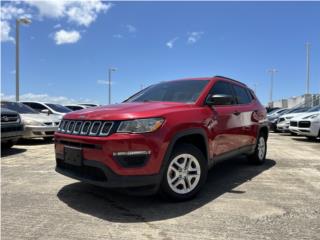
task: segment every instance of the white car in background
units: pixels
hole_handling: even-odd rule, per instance
[[[291,119],[300,115],[306,112],[311,108],[309,107],[301,107],[299,108],[295,108],[288,110],[285,114],[281,115],[280,116],[277,121],[277,130],[280,132],[291,132],[289,131],[290,119]]]
[[[314,140],[318,137],[320,137],[320,105],[319,105],[312,108],[307,112],[296,117],[290,120],[290,124],[289,129],[292,132],[302,136],[306,136],[309,140]]]
[[[63,106],[59,104],[51,103],[38,102],[30,101],[22,101],[23,104],[27,105],[38,112],[41,113],[45,114],[50,115],[50,114],[57,115],[62,119],[63,116],[67,113],[72,111],[72,110]]]
[[[54,132],[57,131],[60,121],[59,116],[55,115],[47,115],[41,114],[24,104],[17,102],[1,101],[1,107],[10,109],[19,113],[21,117],[22,122],[24,125],[23,135],[22,137],[27,139],[34,138],[42,138],[45,140],[52,140],[54,136]]]

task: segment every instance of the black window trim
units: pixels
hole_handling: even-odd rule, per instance
[[[251,104],[255,101],[256,101],[255,95],[254,94],[251,98],[250,96],[251,101],[247,103],[240,104],[238,101],[233,85],[235,85],[239,87],[241,87],[245,89],[247,94],[249,95],[250,93],[249,94],[250,89],[244,85],[236,84],[232,82],[223,80],[224,79],[219,79],[213,84],[209,91],[207,96],[206,97],[204,101],[204,105],[206,105],[206,101],[209,96],[211,91],[215,85],[219,82],[223,82],[229,84],[231,88],[232,94],[233,92],[233,97],[235,104],[225,105],[216,105],[219,107],[239,106],[247,105]]]
[[[206,101],[210,94],[211,95],[210,91],[211,93],[211,91],[217,83],[221,82],[229,84],[230,86],[230,88],[232,92],[232,96],[235,103],[236,104],[224,105],[216,105],[214,106],[221,107],[227,107],[234,106],[238,105],[235,96],[233,86],[232,88],[231,84],[233,84],[228,81],[222,80],[224,79],[220,79],[216,81],[212,86],[209,91],[209,92],[204,101],[204,105],[206,105]]]
[[[230,83],[232,86],[232,88],[235,100],[238,103],[235,105],[240,105],[240,106],[252,104],[252,102],[255,100],[252,96],[251,98],[249,91],[248,93],[249,89],[248,88],[244,86],[240,86],[236,84],[232,83]],[[245,103],[239,103],[237,98],[236,96],[236,92],[233,86],[238,86],[236,87],[244,88],[246,93],[251,100],[249,101],[251,102]]]

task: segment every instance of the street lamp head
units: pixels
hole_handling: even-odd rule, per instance
[[[26,17],[25,17],[23,18],[18,19],[18,22],[20,23],[27,24],[25,25],[31,24],[32,21],[30,21],[32,20]]]
[[[117,68],[108,68],[110,69],[108,70],[113,72],[117,70]]]

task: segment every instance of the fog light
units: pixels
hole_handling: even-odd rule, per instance
[[[113,155],[114,159],[122,166],[127,168],[140,167],[144,166],[149,159],[151,152],[152,151],[128,151],[126,152],[114,152]]]

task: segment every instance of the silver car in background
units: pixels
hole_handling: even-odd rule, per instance
[[[22,121],[24,125],[23,137],[28,139],[33,138],[42,138],[46,140],[52,140],[54,136],[54,132],[58,129],[58,127],[60,120],[59,116],[55,115],[44,115],[21,103],[17,102],[2,101],[1,106],[17,112],[20,114]]]
[[[23,104],[27,105],[36,111],[47,115],[58,115],[60,120],[66,113],[73,111],[70,109],[65,107],[60,104],[52,103],[37,102],[31,101],[22,101]]]

